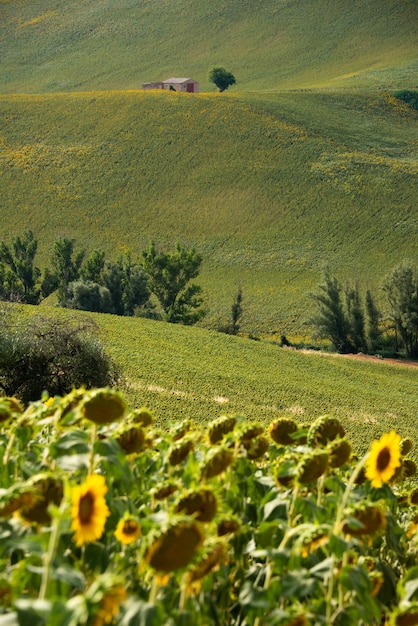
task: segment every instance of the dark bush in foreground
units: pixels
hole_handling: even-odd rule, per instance
[[[98,339],[94,323],[89,319],[64,321],[49,319],[37,316],[24,323],[13,313],[11,308],[2,308],[1,313],[0,342],[0,390],[7,395],[17,396],[22,402],[26,403],[39,397],[46,390],[51,396],[69,393],[75,386],[88,388],[115,384],[117,379],[116,369]]]

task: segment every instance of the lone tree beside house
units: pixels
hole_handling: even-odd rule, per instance
[[[214,83],[218,88],[219,92],[223,92],[230,86],[235,84],[236,80],[232,73],[228,72],[225,68],[221,67],[213,67],[209,72],[209,81]]]

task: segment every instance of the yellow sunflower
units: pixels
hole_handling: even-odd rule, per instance
[[[401,465],[400,445],[401,437],[393,430],[388,433],[383,434],[380,440],[373,440],[367,463],[366,472],[366,477],[370,480],[373,487],[378,488],[391,479],[395,472],[396,468]]]
[[[72,503],[71,511],[72,521],[71,528],[75,534],[75,542],[77,546],[81,546],[86,543],[94,541],[100,538],[103,533],[107,517],[110,513],[105,501],[105,496],[107,489],[104,477],[100,475],[94,474],[86,478],[88,479],[80,486],[71,489]]]
[[[134,517],[130,516],[126,516],[121,519],[118,523],[117,527],[114,533],[115,536],[122,544],[127,545],[133,542],[140,536],[141,532],[140,527],[137,521]]]

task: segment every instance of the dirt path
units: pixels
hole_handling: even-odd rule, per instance
[[[347,358],[361,360],[373,361],[386,364],[394,364],[399,366],[412,367],[418,367],[418,361],[403,359],[385,358],[377,356],[370,355],[366,355],[362,353],[354,354],[345,354],[322,352],[314,350],[301,350],[301,352],[311,354],[319,354],[322,356],[340,358]]]

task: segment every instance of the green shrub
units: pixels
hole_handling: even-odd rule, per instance
[[[97,337],[94,323],[89,319],[60,321],[37,316],[24,323],[13,314],[11,306],[1,308],[0,349],[0,388],[6,395],[18,397],[22,402],[26,403],[39,397],[46,391],[51,395],[68,393],[72,388],[84,386],[88,388],[116,383],[118,376],[117,371]]]
[[[398,90],[393,93],[394,97],[401,100],[405,102],[414,109],[418,110],[418,90],[408,90],[402,89],[404,90]]]

